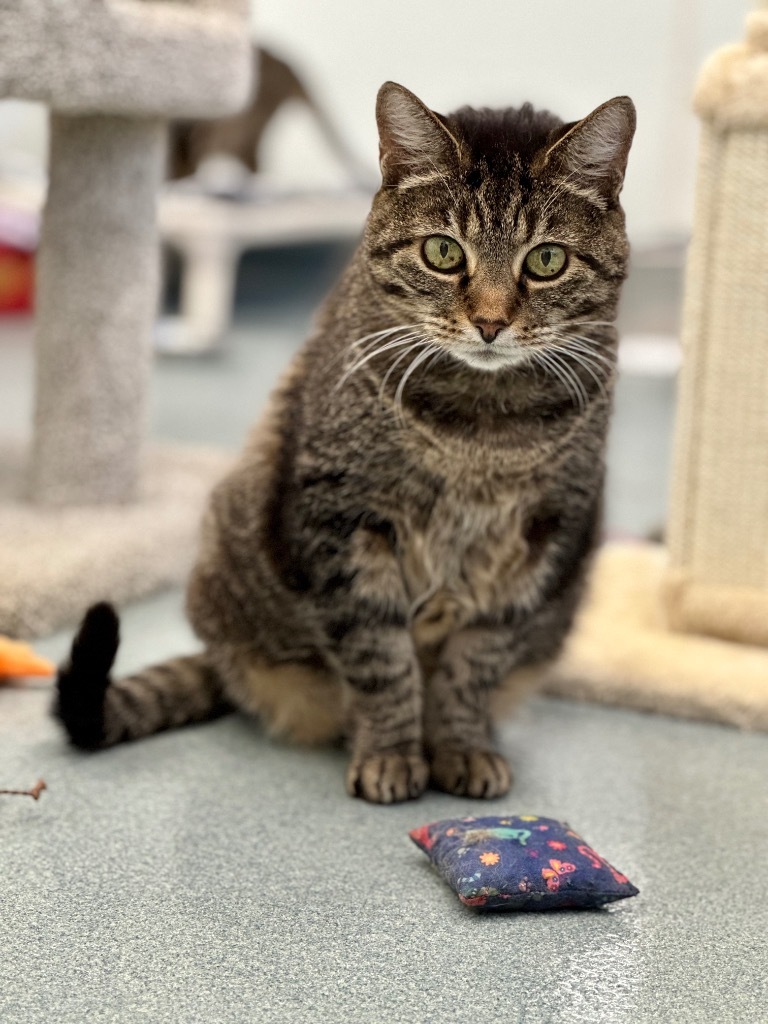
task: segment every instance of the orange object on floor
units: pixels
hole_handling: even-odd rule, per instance
[[[55,671],[55,666],[47,660],[39,656],[26,644],[0,636],[0,682],[6,677],[43,676],[52,676]]]
[[[0,313],[13,312],[27,312],[32,309],[34,288],[34,258],[33,254],[15,249],[0,243]]]

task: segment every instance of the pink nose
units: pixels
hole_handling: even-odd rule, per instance
[[[496,320],[490,320],[479,317],[474,317],[470,320],[477,328],[485,342],[489,344],[493,342],[498,335],[504,328],[508,326],[508,321]]]

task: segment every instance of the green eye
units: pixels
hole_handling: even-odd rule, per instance
[[[435,269],[447,272],[457,270],[463,266],[465,259],[464,253],[460,245],[450,237],[439,235],[427,237],[423,245],[423,255],[426,262]]]
[[[536,247],[529,252],[525,260],[525,270],[535,279],[546,279],[555,277],[563,271],[567,263],[567,255],[564,249],[557,245],[546,243]]]

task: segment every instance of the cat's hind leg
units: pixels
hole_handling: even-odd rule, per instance
[[[348,703],[340,681],[322,665],[297,662],[269,664],[245,647],[220,647],[209,652],[222,678],[228,698],[241,709],[257,717],[271,736],[291,743],[314,746],[335,742],[344,736],[347,724]]]
[[[88,611],[73,642],[69,660],[59,669],[54,714],[62,722],[73,744],[84,749],[96,749],[139,738],[176,726],[211,719],[230,709],[224,698],[221,678],[206,653],[173,659],[116,680],[110,675],[119,644],[119,619],[111,605],[101,602]]]

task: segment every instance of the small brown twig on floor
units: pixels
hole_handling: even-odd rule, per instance
[[[45,781],[43,779],[39,779],[30,790],[23,790],[0,789],[0,795],[26,795],[31,797],[35,800],[39,799],[41,792],[47,788]]]

